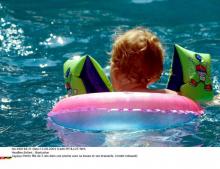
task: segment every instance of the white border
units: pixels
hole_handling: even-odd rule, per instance
[[[127,169],[166,169],[164,168],[173,169],[198,169],[202,168],[219,169],[220,167],[220,148],[198,148],[200,147],[192,148],[167,148],[133,147],[126,147],[122,148],[117,147],[113,148],[86,148],[86,151],[81,154],[101,154],[105,155],[112,154],[137,154],[139,157],[127,158],[120,158],[116,157],[112,158],[105,157],[105,158],[56,158],[14,158],[6,160],[0,160],[0,165],[2,169],[6,168],[10,168],[35,169],[44,169],[47,167],[54,169],[65,169],[69,168],[78,169]],[[0,148],[1,156],[3,152],[9,155],[10,148]]]

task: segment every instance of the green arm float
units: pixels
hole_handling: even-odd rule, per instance
[[[64,63],[64,76],[66,88],[68,92],[69,95],[73,95],[89,93],[100,92],[106,92],[113,91],[112,86],[109,80],[105,74],[102,68],[96,60],[90,56],[86,55],[87,56],[79,57],[81,56],[74,57],[68,60]]]
[[[197,53],[186,49],[176,44],[174,47],[174,53],[172,67],[172,72],[168,83],[167,88],[173,90],[180,92],[180,94],[200,102],[204,102],[212,100],[214,95],[212,87],[210,61],[211,63],[211,57],[209,54],[201,53]]]

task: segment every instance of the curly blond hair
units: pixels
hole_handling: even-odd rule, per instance
[[[157,81],[160,77],[163,70],[163,65],[164,51],[162,45],[156,35],[147,29],[140,27],[133,29],[126,32],[121,35],[117,36],[113,45],[111,53],[111,71],[116,71],[124,75],[125,75],[128,80],[134,79],[138,83],[143,83],[146,87],[150,83]]]

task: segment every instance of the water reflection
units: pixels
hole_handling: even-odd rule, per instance
[[[83,132],[70,130],[71,129],[66,129],[51,122],[51,120],[48,120],[48,124],[47,125],[49,129],[57,130],[56,131],[57,135],[60,139],[62,142],[64,146],[79,146],[88,147],[86,146],[93,147],[97,147],[102,146],[105,141],[105,134],[100,132],[98,133]]]
[[[130,131],[126,131],[96,132],[92,132],[78,131],[64,128],[55,124],[49,118],[47,125],[48,129],[55,130],[56,134],[59,138],[63,145],[64,146],[68,146],[101,147],[141,147],[169,147],[192,146],[203,146],[203,140],[198,136],[196,134],[198,131],[199,126],[197,122],[193,122],[190,124],[176,128],[173,128],[161,130],[150,130]]]

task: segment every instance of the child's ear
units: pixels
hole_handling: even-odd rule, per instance
[[[111,77],[112,85],[115,90],[120,90],[125,88],[126,86],[123,85],[127,85],[129,82],[125,75],[120,72],[116,67],[115,69],[111,69],[110,75]]]
[[[119,72],[115,70],[116,71],[112,71],[111,74],[111,78],[115,79],[117,82],[118,78],[119,80],[120,74]]]
[[[116,83],[119,79],[119,72],[117,70],[113,69],[111,69],[110,74],[110,76],[113,88],[115,88],[117,83]]]

